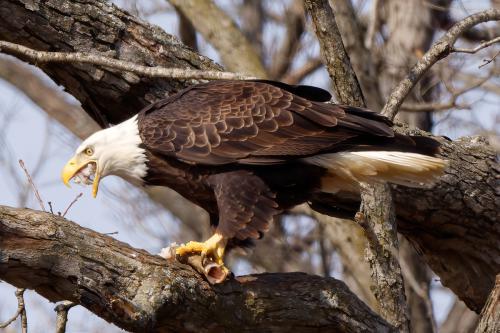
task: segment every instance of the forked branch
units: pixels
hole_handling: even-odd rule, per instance
[[[480,23],[491,21],[500,20],[500,10],[494,9],[490,9],[469,16],[458,22],[442,37],[436,42],[412,68],[406,76],[393,90],[387,102],[382,111],[383,114],[392,119],[395,117],[401,105],[411,90],[427,71],[438,61],[444,58],[455,51],[454,45],[459,36],[473,27]],[[490,43],[480,48],[483,48],[494,43]]]

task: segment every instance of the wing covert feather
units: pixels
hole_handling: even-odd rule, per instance
[[[292,158],[298,158],[331,149],[336,145],[350,138],[365,134],[385,136],[392,136],[393,132],[385,118],[374,116],[370,111],[359,109],[347,114],[344,107],[305,99],[268,82],[250,81],[214,81],[190,87],[166,99],[149,106],[140,113],[139,120],[140,135],[147,148],[159,154],[176,157],[187,162],[213,165],[233,163],[275,163]]]

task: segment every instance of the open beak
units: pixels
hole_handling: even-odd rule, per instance
[[[95,198],[97,195],[100,177],[99,169],[96,160],[85,160],[81,161],[76,157],[72,157],[67,163],[64,167],[62,171],[61,176],[63,182],[66,186],[70,187],[69,183],[71,179],[80,174],[79,179],[84,179],[83,184],[90,184],[89,174],[84,173],[82,170],[86,169],[86,167],[93,163],[94,171],[92,186],[92,196]]]

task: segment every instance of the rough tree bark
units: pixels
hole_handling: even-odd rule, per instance
[[[209,59],[194,52],[184,45],[175,37],[167,34],[157,27],[145,23],[105,1],[94,0],[88,1],[77,1],[55,0],[43,1],[5,0],[0,7],[0,38],[42,50],[53,50],[73,52],[77,51],[102,54],[143,65],[213,70],[222,68]],[[138,77],[134,74],[79,64],[46,64],[39,67],[81,102],[84,109],[102,126],[122,121],[153,101],[198,82],[194,80],[168,80],[157,78]]]
[[[361,202],[360,213],[356,216],[361,216],[358,220],[362,226],[368,239],[367,258],[370,265],[374,294],[379,304],[380,312],[383,318],[396,327],[401,332],[409,332],[409,319],[402,274],[398,259],[399,247],[397,233],[397,226],[394,211],[394,204],[390,189],[387,184],[361,184]],[[335,89],[340,103],[362,107],[366,106],[362,91],[343,44],[341,35],[337,26],[334,13],[327,0],[306,0],[305,5],[312,18],[323,56],[326,62],[328,71],[334,83]]]
[[[451,160],[451,165],[441,183],[433,190],[411,189],[400,187],[394,189],[398,228],[422,253],[432,269],[441,277],[443,284],[449,287],[475,311],[480,311],[486,300],[500,266],[494,259],[500,256],[500,227],[497,222],[499,205],[495,191],[499,172],[494,150],[480,138],[467,138],[453,142],[444,141],[443,157]],[[6,0],[0,8],[0,38],[42,50],[100,52],[125,60],[131,60],[140,64],[207,69],[221,69],[218,65],[186,48],[174,38],[112,6],[98,0],[76,1],[59,0],[35,1]],[[134,75],[88,65],[68,64],[46,64],[41,67],[48,75],[81,101],[84,109],[103,125],[107,121],[115,123],[125,119],[150,102],[195,82],[194,81],[141,78]],[[335,204],[346,213],[353,217],[359,206],[359,201],[340,196]],[[411,133],[408,129],[400,128],[404,132]]]
[[[380,314],[390,323],[396,326],[399,332],[409,332],[409,319],[402,273],[398,258],[399,248],[392,195],[389,185],[385,184],[370,185],[361,184],[361,204],[360,211],[356,216],[356,221],[364,228],[367,239],[368,237],[367,259],[370,265],[374,293],[380,305]]]
[[[374,58],[374,53],[367,49],[363,43],[363,28],[357,16],[351,0],[331,0],[332,8],[334,10],[335,16],[342,38],[343,43],[351,61],[354,70],[359,80],[366,103],[367,107],[376,110],[380,110],[383,105],[383,101],[379,87],[379,79]]]
[[[362,106],[366,105],[359,83],[343,44],[339,29],[335,21],[334,14],[327,0],[306,0],[305,5],[314,22],[314,28],[320,44],[321,52],[334,87],[335,93],[339,102],[349,105]]]
[[[413,63],[418,59],[418,55],[427,51],[432,43],[435,29],[432,25],[433,6],[424,6],[421,0],[411,0],[405,1],[392,0],[383,2],[386,28],[390,37],[383,46],[381,61],[382,68],[380,72],[380,86],[384,96],[388,96],[393,88],[405,75]],[[425,300],[406,284],[406,291],[411,318],[411,333],[422,333],[433,332],[432,310],[427,308]],[[424,286],[423,290],[428,292],[430,284],[430,278],[426,272],[428,268],[423,264],[413,248],[404,238],[401,243],[400,254],[406,261],[409,272],[414,278],[424,278],[416,280]],[[429,131],[432,127],[431,114],[427,112],[412,113],[408,112],[399,112],[396,119],[404,122],[411,127]],[[431,75],[427,74],[417,85],[413,90],[411,95],[407,97],[407,102],[419,102],[423,101],[430,102],[434,96],[431,88],[422,91],[421,87],[427,86]],[[440,5],[433,0],[432,5]]]
[[[57,216],[37,211],[0,206],[0,278],[11,284],[32,289],[51,301],[70,300],[82,305],[97,315],[124,329],[136,332],[152,331],[157,332],[253,332],[261,330],[276,332],[288,332],[292,329],[297,332],[396,332],[396,330],[373,312],[348,289],[343,282],[330,278],[322,278],[301,273],[249,275],[230,280],[220,285],[210,286],[191,267],[135,249],[108,236],[100,234]]]

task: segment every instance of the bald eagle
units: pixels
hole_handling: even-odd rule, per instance
[[[177,254],[199,253],[222,265],[225,249],[229,241],[235,244],[262,237],[275,217],[285,210],[302,203],[308,203],[313,207],[319,207],[327,194],[345,191],[359,194],[359,183],[385,181],[407,186],[419,186],[435,182],[442,173],[447,161],[432,156],[439,150],[439,144],[434,139],[396,134],[389,119],[375,112],[359,108],[327,103],[332,97],[326,90],[308,86],[291,86],[279,82],[257,80],[253,81],[216,81],[195,85],[148,106],[130,119],[112,127],[96,132],[84,141],[63,169],[62,178],[66,185],[71,180],[93,186],[92,194],[96,197],[100,180],[109,175],[117,175],[135,184],[167,186],[208,211],[215,232],[206,242],[190,242],[177,248]]]

